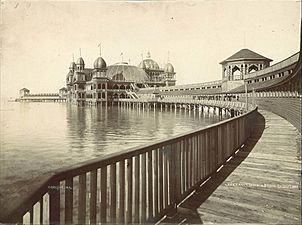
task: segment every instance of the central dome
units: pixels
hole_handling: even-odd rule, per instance
[[[118,63],[107,67],[107,77],[111,78],[113,80],[121,80],[139,82],[143,82],[148,80],[148,77],[145,71],[142,69],[138,67],[131,65],[126,64],[128,63]]]
[[[155,70],[159,69],[159,67],[158,63],[153,60],[149,58],[148,59],[144,59],[139,65],[140,68],[147,69],[155,69]]]
[[[107,66],[105,61],[102,57],[98,57],[95,61],[94,64],[94,68],[97,69],[105,69]]]

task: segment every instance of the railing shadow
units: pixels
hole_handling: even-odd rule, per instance
[[[178,212],[171,217],[167,217],[162,223],[176,223],[203,224],[202,218],[197,211],[201,204],[207,200],[211,195],[227,178],[248,156],[258,141],[260,139],[265,128],[265,119],[258,111],[255,123],[255,128],[252,134],[245,145],[235,154],[232,157],[221,169],[210,177],[195,193],[188,198],[178,207],[177,211]]]

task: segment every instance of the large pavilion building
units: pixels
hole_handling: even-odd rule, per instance
[[[67,94],[67,101],[71,102],[78,105],[95,105],[109,102],[115,99],[126,98],[137,98],[135,91],[140,88],[149,87],[155,87],[172,86],[176,84],[174,67],[171,63],[167,63],[164,68],[160,68],[157,62],[152,59],[150,53],[148,53],[146,58],[142,60],[139,66],[130,65],[126,62],[122,62],[107,66],[105,60],[100,56],[96,59],[93,65],[93,68],[85,68],[85,64],[84,60],[81,56],[77,61],[70,64],[69,71],[66,78]]]

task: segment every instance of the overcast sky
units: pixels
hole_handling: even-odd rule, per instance
[[[247,48],[274,60],[273,64],[299,51],[300,34],[301,2],[297,1],[271,1],[155,1],[149,2],[99,1],[66,1],[44,2],[40,1],[26,2],[2,2],[1,9],[1,37],[2,41],[1,62],[1,97],[16,97],[20,88],[27,87],[32,93],[45,92],[57,92],[59,88],[65,86],[65,78],[74,52],[76,60],[79,56],[79,48],[83,49],[82,53],[86,66],[91,68],[99,53],[98,44],[102,44],[102,56],[109,65],[121,61],[121,51],[125,60],[137,66],[140,62],[142,53],[146,56],[147,50],[151,52],[151,57],[161,65],[167,62],[167,52],[170,51],[170,61],[175,67],[178,84],[193,83],[221,79],[221,61],[243,48]]]

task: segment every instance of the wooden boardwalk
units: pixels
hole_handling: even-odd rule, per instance
[[[296,130],[289,122],[273,113],[261,110],[256,122],[256,129],[246,145],[218,172],[204,185],[181,205],[176,215],[163,221],[165,223],[180,223],[184,224],[193,223],[197,224],[230,223],[301,224],[301,146],[299,143],[300,135]]]

